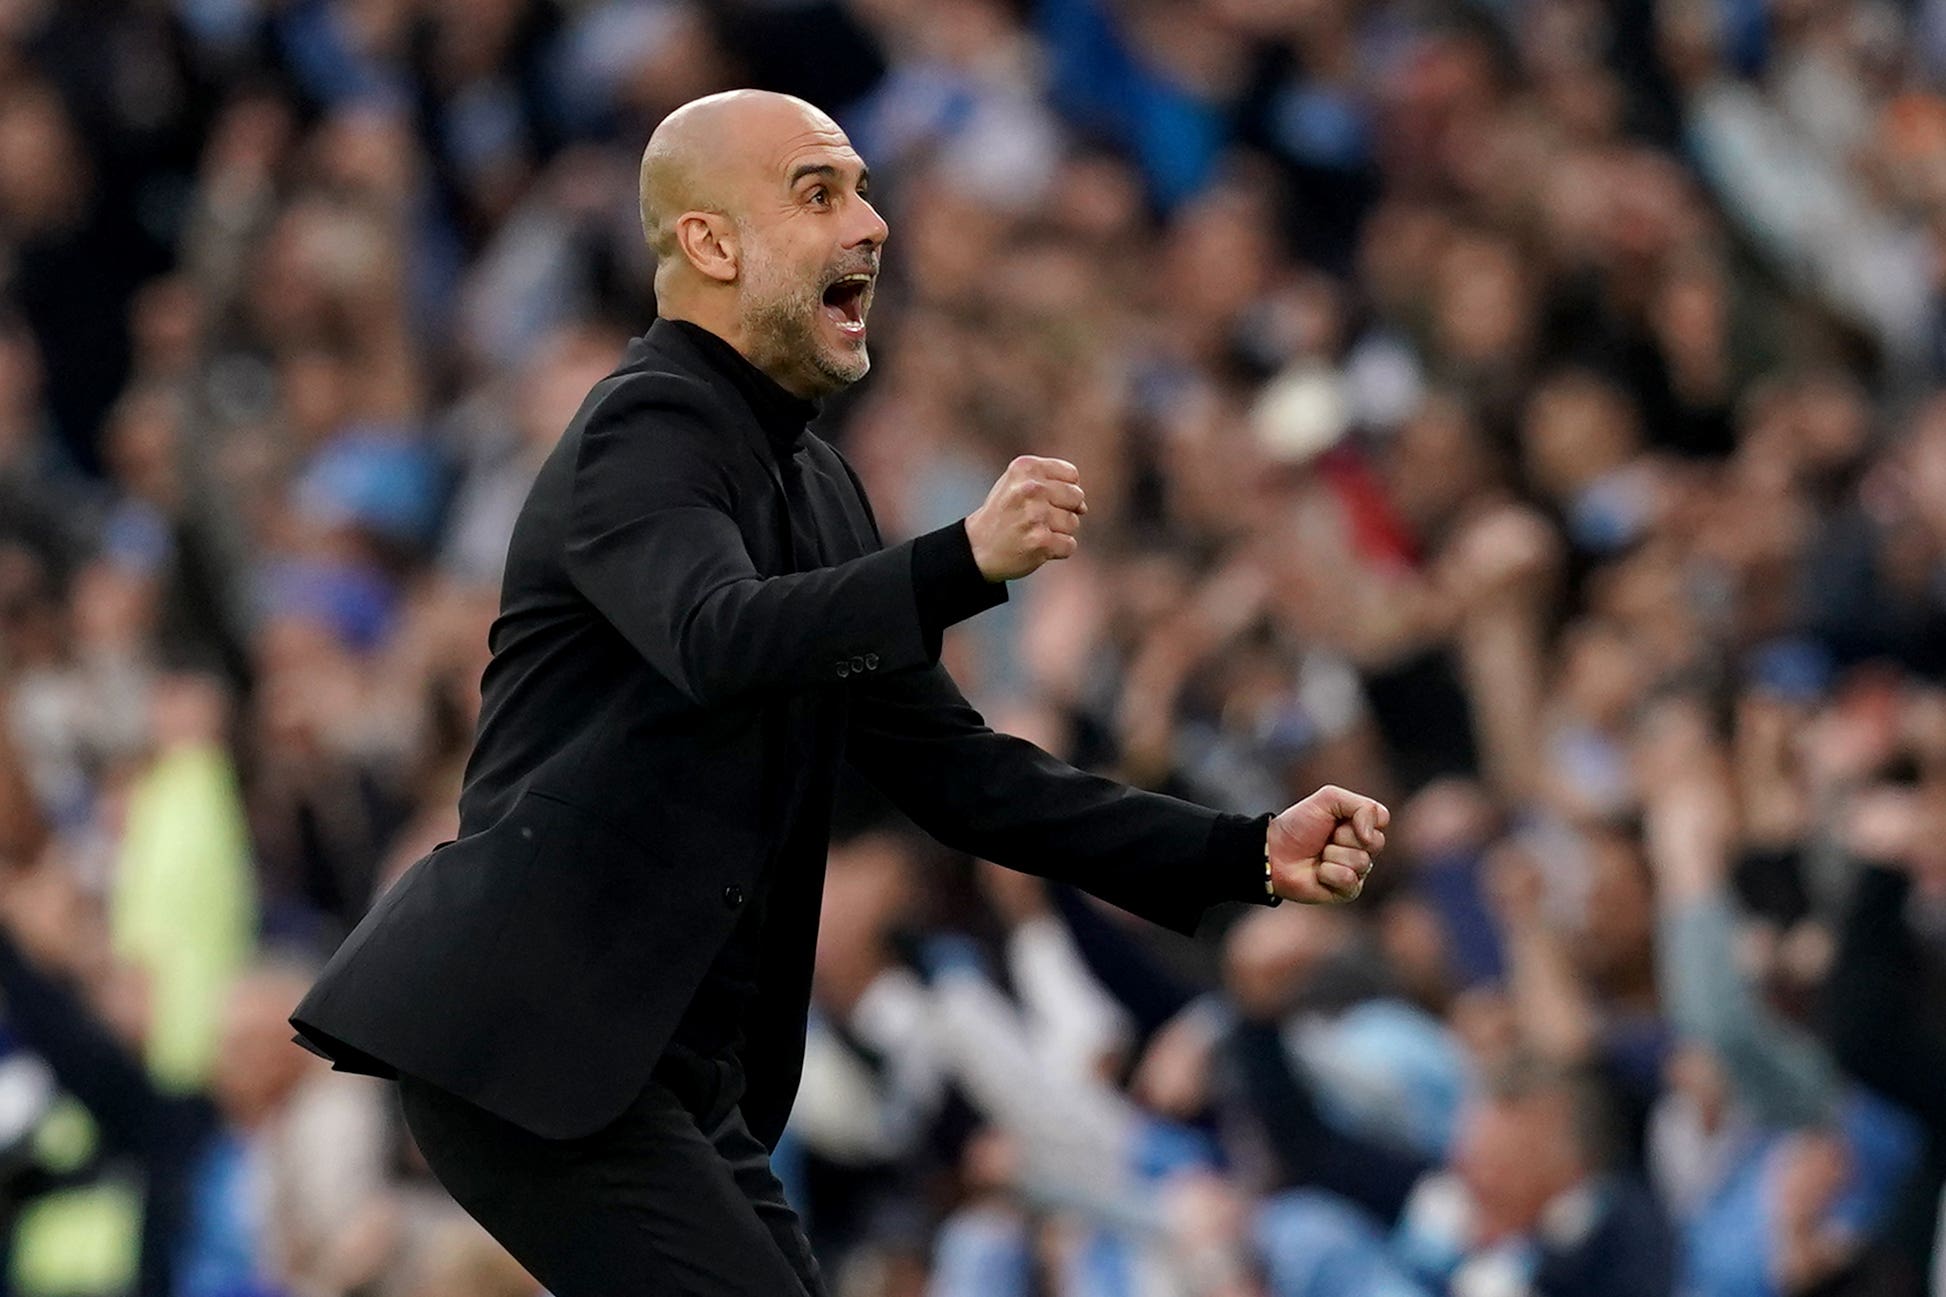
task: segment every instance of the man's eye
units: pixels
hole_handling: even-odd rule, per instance
[[[824,205],[829,203],[829,194],[827,189],[821,185],[810,191],[809,200],[815,205]]]

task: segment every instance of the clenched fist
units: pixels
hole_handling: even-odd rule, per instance
[[[1009,465],[980,508],[966,518],[965,525],[977,565],[988,581],[1010,580],[1030,574],[1048,560],[1070,557],[1076,550],[1079,521],[1087,507],[1076,466],[1062,459],[1019,455]]]
[[[1306,904],[1336,904],[1356,900],[1383,844],[1390,811],[1380,802],[1328,785],[1274,817],[1268,828],[1268,844],[1273,888],[1280,897]]]

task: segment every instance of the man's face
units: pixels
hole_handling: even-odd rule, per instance
[[[283,972],[248,972],[233,985],[225,1007],[216,1066],[211,1079],[213,1095],[232,1120],[249,1122],[280,1103],[301,1081],[310,1063],[291,1045],[287,1019],[308,987],[303,981]]]
[[[1474,1196],[1483,1242],[1531,1231],[1551,1197],[1574,1185],[1583,1172],[1573,1151],[1573,1128],[1567,1100],[1559,1094],[1544,1093],[1516,1099],[1481,1099],[1464,1115],[1453,1155],[1453,1165]]]
[[[742,254],[740,269],[742,326],[756,362],[795,390],[820,395],[856,382],[869,370],[865,323],[873,297],[886,224],[867,200],[868,173],[843,133],[828,123],[809,125],[766,160],[737,222]]]

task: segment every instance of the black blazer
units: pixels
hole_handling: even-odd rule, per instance
[[[799,1076],[829,820],[829,777],[786,824],[767,812],[779,765],[777,709],[815,705],[841,723],[843,757],[927,832],[957,850],[1071,884],[1184,933],[1217,900],[1262,900],[1263,816],[1226,814],[1083,772],[986,725],[938,663],[940,620],[1005,598],[962,589],[943,601],[930,582],[983,585],[961,525],[885,547],[857,476],[832,446],[805,430],[795,451],[825,567],[791,572],[791,521],[775,454],[749,397],[687,327],[658,320],[589,395],[539,472],[512,535],[476,742],[462,791],[460,837],[415,862],[348,936],[291,1018],[302,1044],[351,1072],[416,1075],[544,1137],[581,1137],[614,1120],[642,1087],[767,864],[772,869],[759,988],[746,1030],[744,1115],[754,1133],[773,1145],[789,1112]]]

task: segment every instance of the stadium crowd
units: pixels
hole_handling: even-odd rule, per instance
[[[870,164],[891,231],[868,381],[825,404],[817,429],[858,467],[889,538],[969,513],[1015,453],[1077,463],[1092,504],[1083,547],[947,638],[948,665],[990,723],[1120,779],[1254,814],[1333,781],[1390,802],[1394,844],[1358,906],[1214,914],[1195,943],[933,844],[855,779],[834,829],[805,1083],[777,1162],[839,1297],[1946,1297],[1946,94],[1946,3],[1897,0],[0,0],[0,1272],[18,1297],[532,1297],[536,1286],[425,1175],[383,1085],[335,1074],[290,1043],[285,1016],[323,958],[400,868],[451,833],[503,553],[528,480],[584,395],[654,315],[633,174],[647,131],[676,103],[733,84],[794,91],[834,111]]]

